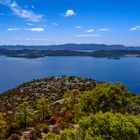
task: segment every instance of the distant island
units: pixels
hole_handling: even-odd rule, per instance
[[[95,140],[106,140],[110,139],[119,140],[139,140],[140,136],[140,95],[135,94],[127,90],[125,86],[119,83],[114,84],[110,83],[105,83],[90,79],[77,77],[73,76],[54,76],[40,79],[36,79],[30,82],[24,83],[0,95],[0,139],[3,140]]]
[[[74,50],[76,51],[70,50],[12,50],[4,49],[0,49],[0,55],[10,57],[27,58],[37,58],[49,56],[84,56],[95,57],[104,58],[104,57],[108,58],[119,59],[121,57],[129,56],[133,56],[140,57],[140,50],[105,50],[86,52],[88,51],[80,51],[80,50],[78,51]]]
[[[131,56],[135,56],[139,57],[140,55],[140,47],[133,47],[121,45],[115,45],[97,44],[66,44],[62,45],[57,45],[39,46],[33,46],[15,45],[1,45],[0,48],[0,55],[6,56],[9,57],[28,58],[38,58],[48,56],[83,56],[100,57],[104,57],[108,58],[119,59],[120,57]]]

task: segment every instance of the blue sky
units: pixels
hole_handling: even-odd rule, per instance
[[[93,43],[118,44],[122,44],[130,46],[140,46],[140,0],[41,0],[0,0],[0,44],[11,45],[21,44],[26,45],[45,45],[54,44],[77,43]]]

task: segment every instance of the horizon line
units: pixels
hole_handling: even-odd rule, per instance
[[[55,46],[68,45],[100,45],[113,46],[118,46],[131,47],[140,47],[140,45],[133,45],[135,46],[130,45],[118,44],[110,44],[100,43],[102,44],[96,43],[63,43],[61,44],[50,44],[46,45],[48,44],[44,45],[37,45],[33,44],[29,45],[21,44],[17,44],[13,45],[9,44],[5,45],[6,44],[0,44],[0,46],[26,46],[24,47],[33,46],[34,47],[39,46],[43,47],[48,46]]]

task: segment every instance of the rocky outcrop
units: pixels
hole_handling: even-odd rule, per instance
[[[94,88],[101,83],[91,79],[77,77],[71,76],[54,76],[56,77],[51,77],[34,80],[30,82],[24,83],[23,84],[0,95],[0,111],[2,112],[11,113],[14,108],[20,104],[25,101],[29,101],[32,103],[37,101],[35,100],[46,97],[50,99],[50,101],[55,102],[53,101],[61,100],[62,98],[62,97],[67,90],[77,89],[81,91],[82,92],[90,90]]]

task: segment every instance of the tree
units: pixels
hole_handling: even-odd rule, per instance
[[[64,95],[64,103],[66,108],[69,109],[73,109],[75,104],[79,102],[78,101],[80,95],[80,91],[76,89],[72,89],[74,90],[68,90]]]
[[[127,90],[122,84],[117,84],[105,83],[98,86],[94,89],[91,91],[85,92],[85,93],[81,95],[79,107],[80,107],[82,112],[84,112],[88,114],[92,113],[96,113],[100,111],[107,112],[107,111],[122,112],[127,111],[128,105],[129,105],[131,101],[130,99],[133,95],[129,92]]]
[[[74,90],[69,90],[65,93],[63,97],[64,99],[63,105],[62,107],[62,111],[64,114],[65,121],[66,119],[68,122],[73,121],[74,121],[74,120],[77,115],[78,113],[79,115],[79,109],[77,109],[77,105],[79,102],[79,98],[81,94],[81,92],[77,89],[72,89]]]
[[[41,98],[43,99],[39,99],[37,102],[37,106],[36,104],[37,108],[37,112],[38,116],[42,118],[42,119],[44,123],[45,118],[50,115],[48,114],[50,113],[48,105],[49,105],[49,100],[46,98]]]
[[[20,127],[22,127],[26,128],[28,123],[32,121],[32,115],[31,110],[29,106],[29,103],[27,102],[23,102],[23,103],[19,105],[16,109],[16,118]]]
[[[0,139],[3,139],[4,135],[5,136],[7,128],[7,124],[2,114],[0,112]]]
[[[118,113],[113,114],[115,113],[108,112],[104,113],[100,112],[99,113],[90,115],[89,117],[85,117],[81,118],[79,122],[80,132],[83,137],[83,139],[87,140],[93,138],[96,140],[97,139],[101,139],[106,140],[110,139],[117,140],[139,140],[140,136],[140,119],[138,116],[130,115],[126,114],[126,115]]]

